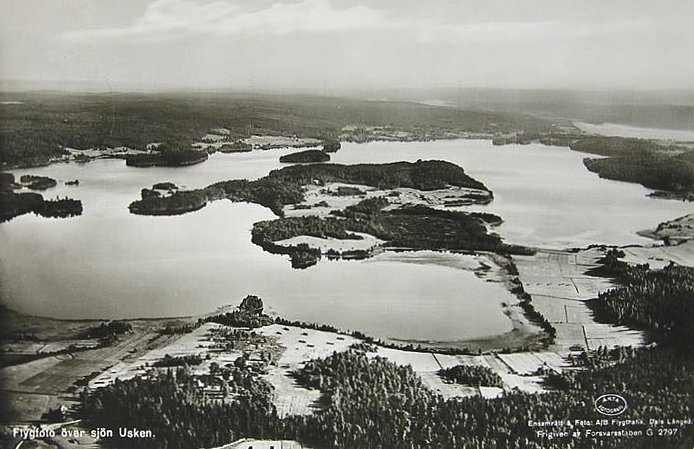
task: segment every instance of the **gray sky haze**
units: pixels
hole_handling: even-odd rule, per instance
[[[352,89],[468,87],[606,90],[694,89],[694,1],[586,1],[486,0],[482,1],[346,0],[1,0],[0,5],[0,80],[64,81],[143,90],[177,88],[285,89],[291,88],[333,91]]]

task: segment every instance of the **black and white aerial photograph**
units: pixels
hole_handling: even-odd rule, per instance
[[[694,444],[694,1],[681,0],[0,0],[0,449],[692,449]]]

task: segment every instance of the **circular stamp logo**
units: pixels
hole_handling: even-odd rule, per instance
[[[594,400],[594,406],[596,411],[604,415],[611,416],[617,416],[623,413],[627,408],[627,402],[622,396],[615,394],[604,394]]]

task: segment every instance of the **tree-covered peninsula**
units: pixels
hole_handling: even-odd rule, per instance
[[[363,185],[383,189],[406,187],[424,191],[448,188],[452,186],[474,189],[470,194],[475,201],[488,201],[492,194],[484,184],[468,176],[460,166],[444,161],[418,161],[381,164],[359,164],[355,165],[323,164],[293,166],[273,171],[267,176],[254,181],[242,180],[223,181],[199,190],[170,192],[166,196],[153,189],[143,189],[141,199],[130,204],[130,212],[143,215],[176,215],[200,209],[210,200],[226,198],[235,201],[253,202],[268,207],[281,218],[277,220],[259,223],[254,226],[252,241],[271,253],[291,255],[293,267],[302,268],[315,264],[321,255],[320,251],[305,244],[291,245],[277,245],[277,241],[302,235],[343,239],[360,238],[353,233],[366,233],[386,241],[389,246],[419,249],[452,250],[481,250],[508,253],[528,253],[527,249],[504,244],[498,235],[488,233],[485,225],[489,217],[473,214],[437,210],[422,206],[404,207],[394,210],[382,211],[390,203],[385,197],[368,199],[335,214],[345,216],[322,218],[309,216],[284,218],[283,206],[304,202],[305,186],[337,182]],[[364,257],[370,255],[363,251],[349,256]],[[479,191],[488,192],[486,196],[480,195]]]
[[[232,180],[219,182],[202,189],[196,190],[195,198],[205,197],[209,200],[224,199],[256,203],[269,208],[278,216],[283,216],[283,206],[301,203],[304,199],[305,185],[338,182],[363,185],[384,189],[407,187],[425,191],[446,188],[452,186],[482,190],[491,193],[484,184],[467,175],[461,167],[446,161],[418,161],[414,163],[406,162],[399,162],[384,164],[360,164],[352,165],[330,164],[297,165],[271,171],[268,176],[253,181],[243,180]],[[134,211],[131,203],[131,212],[146,215],[166,215],[167,208],[171,208],[173,214],[181,213],[180,202],[167,199],[170,197],[158,197],[137,203]],[[200,203],[196,203],[199,207],[189,209],[194,210],[201,208]]]
[[[347,208],[342,218],[334,217],[322,218],[314,216],[289,217],[255,223],[252,232],[252,241],[271,253],[282,254],[306,253],[311,248],[288,245],[280,245],[275,242],[304,235],[322,238],[351,239],[362,239],[357,233],[366,233],[385,241],[385,246],[423,250],[487,251],[508,254],[529,254],[533,252],[528,248],[505,244],[499,236],[488,232],[484,220],[477,215],[463,212],[439,210],[420,205],[414,205],[386,211],[362,206],[364,202],[375,203],[370,198],[352,208]],[[369,252],[363,250],[360,254],[350,254],[350,256],[369,257]],[[316,263],[321,253],[313,251],[314,259],[312,265]]]
[[[596,136],[578,138],[569,145],[572,150],[603,156],[605,158],[587,158],[583,161],[586,168],[590,171],[596,173],[602,178],[627,182],[638,183],[648,188],[663,192],[658,196],[672,196],[691,200],[694,199],[694,150],[679,146],[665,146],[649,140],[632,138]]]

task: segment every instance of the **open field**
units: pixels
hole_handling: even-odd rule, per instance
[[[516,370],[517,366],[505,362],[502,355],[493,353],[475,356],[469,355],[451,355],[423,352],[415,352],[389,348],[377,347],[377,351],[370,355],[383,357],[399,365],[411,365],[414,370],[432,390],[446,397],[450,397],[480,394],[490,397],[496,396],[504,390],[516,388],[530,392],[541,391],[539,375],[529,376],[543,366],[560,372],[564,364],[563,359],[554,353],[541,352],[515,355],[515,360],[527,359],[524,365],[533,369]],[[269,374],[265,378],[275,386],[275,404],[280,415],[305,414],[312,411],[319,396],[318,392],[299,387],[289,375],[291,371],[300,367],[306,360],[325,357],[336,351],[342,351],[359,340],[349,336],[289,326],[273,325],[258,329],[258,333],[269,336],[276,336],[280,345],[286,348],[276,367],[271,367]],[[486,366],[496,371],[502,378],[505,385],[503,389],[479,387],[472,387],[444,382],[436,373],[442,368],[454,366],[459,364]]]
[[[643,344],[643,333],[620,326],[598,323],[594,321],[592,312],[586,302],[597,297],[598,293],[614,286],[608,279],[586,275],[585,272],[598,266],[597,260],[604,255],[604,249],[594,248],[575,253],[544,250],[532,256],[513,256],[526,292],[532,296],[532,304],[556,329],[557,333],[554,345],[550,349],[563,356],[572,348],[594,349],[600,346],[637,346]]]
[[[350,336],[290,326],[271,325],[256,330],[259,334],[276,338],[279,345],[285,348],[276,366],[269,366],[268,373],[264,378],[270,382],[275,389],[273,400],[277,409],[279,416],[302,415],[310,413],[320,396],[320,392],[316,390],[311,390],[298,386],[289,373],[299,368],[307,360],[326,357],[337,351],[343,351],[358,340]]]
[[[626,255],[623,260],[631,264],[639,264],[648,263],[652,268],[657,269],[661,268],[667,265],[672,261],[680,265],[694,267],[694,241],[688,241],[674,246],[633,247],[629,247],[621,248]]]
[[[624,259],[627,263],[636,264],[648,263],[653,268],[662,268],[672,261],[680,265],[694,267],[694,214],[689,214],[669,221],[661,223],[653,230],[645,230],[638,233],[643,236],[664,241],[666,245],[655,245],[651,247],[644,247],[638,246],[622,248],[626,255]]]
[[[310,185],[306,186],[304,194],[305,200],[298,205],[286,206],[283,211],[286,217],[311,215],[328,216],[334,211],[342,211],[346,208],[355,205],[366,198],[386,197],[390,203],[384,210],[391,210],[406,204],[417,205],[423,205],[433,208],[446,209],[463,205],[473,204],[480,200],[472,198],[490,198],[490,193],[483,190],[454,186],[443,189],[429,190],[420,190],[403,187],[392,189],[380,189],[363,185],[333,182],[322,186]],[[345,189],[354,189],[362,193],[348,194],[338,194],[340,188]]]
[[[399,365],[411,365],[432,390],[447,397],[480,394],[493,398],[503,391],[515,388],[530,392],[542,391],[538,369],[542,367],[561,371],[564,361],[554,353],[543,352],[509,355],[492,353],[480,355],[449,355],[378,347],[373,356],[381,356]],[[262,377],[274,386],[273,401],[281,417],[313,413],[321,392],[300,387],[291,375],[292,371],[299,369],[305,361],[329,356],[334,352],[340,352],[360,341],[351,336],[291,326],[273,324],[254,330],[257,334],[273,339],[282,350],[277,360],[265,368],[267,372]],[[123,380],[142,374],[155,362],[169,356],[203,355],[203,363],[192,368],[195,373],[206,374],[213,362],[221,366],[232,363],[243,353],[251,360],[257,359],[257,354],[266,348],[256,347],[249,351],[221,350],[215,347],[212,333],[222,326],[209,322],[187,334],[171,338],[169,342],[128,361],[114,364],[89,382],[89,388],[100,388],[118,379]],[[486,366],[498,373],[504,381],[504,388],[471,387],[444,382],[437,374],[439,369],[454,366],[459,364]]]
[[[353,233],[361,236],[361,239],[338,239],[330,237],[326,238],[322,238],[302,235],[274,242],[278,246],[296,246],[303,243],[308,245],[312,248],[320,249],[323,254],[330,250],[334,250],[341,253],[345,251],[372,251],[385,243],[385,241],[364,233]]]
[[[57,395],[47,394],[49,395],[24,392],[18,392],[3,390],[2,395],[3,399],[0,403],[1,407],[0,411],[4,421],[16,424],[40,421],[43,412],[55,407],[60,403]]]
[[[196,371],[207,372],[211,363],[215,362],[221,365],[233,362],[242,352],[223,353],[211,349],[214,343],[209,334],[213,329],[218,329],[221,325],[213,323],[208,323],[187,334],[168,336],[152,349],[128,361],[121,360],[90,381],[88,385],[90,389],[102,387],[111,383],[118,379],[122,380],[131,378],[137,375],[144,374],[151,364],[162,359],[167,355],[174,357],[179,357],[202,354],[209,354],[210,358],[200,365],[196,367]]]
[[[36,420],[51,407],[75,400],[75,387],[77,382],[105,371],[117,364],[127,361],[152,348],[166,343],[171,337],[159,335],[154,329],[159,326],[158,322],[148,321],[133,321],[133,329],[130,333],[120,336],[113,344],[100,348],[75,350],[51,356],[47,349],[64,349],[67,341],[74,345],[75,340],[48,341],[48,337],[64,337],[69,335],[74,338],[75,332],[84,330],[100,322],[94,321],[83,321],[77,322],[46,319],[46,334],[36,327],[36,333],[44,340],[40,343],[17,342],[3,343],[3,350],[25,344],[24,352],[34,351],[45,356],[28,362],[0,368],[0,382],[3,398],[6,392],[14,394],[10,398],[18,397],[29,398],[20,405],[13,400],[3,400],[3,407],[9,407],[3,415],[3,421],[10,419],[14,422],[20,422]],[[11,311],[8,315],[16,316],[18,325],[24,320],[38,326],[43,318],[37,317],[27,317]],[[84,345],[93,345],[95,340],[76,340]]]

